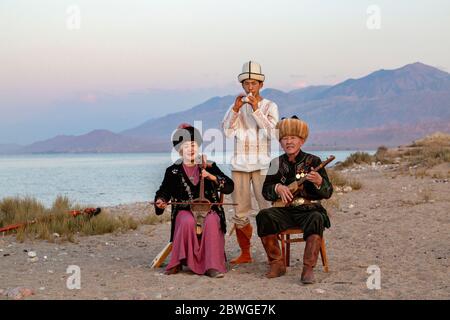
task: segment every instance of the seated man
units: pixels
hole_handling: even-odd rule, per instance
[[[263,186],[263,197],[269,201],[276,201],[280,199],[287,206],[275,207],[261,210],[256,217],[258,235],[261,239],[269,260],[270,271],[265,275],[269,278],[278,277],[285,274],[286,268],[278,242],[277,234],[291,228],[301,228],[304,232],[303,237],[306,242],[303,260],[303,269],[300,281],[306,285],[314,282],[313,268],[315,267],[321,245],[323,230],[330,227],[330,222],[325,209],[320,203],[319,199],[327,199],[331,197],[333,189],[324,167],[317,172],[310,170],[319,166],[321,162],[319,157],[303,152],[301,148],[307,139],[309,131],[308,124],[294,116],[292,118],[279,121],[276,127],[281,146],[285,153],[271,161],[270,167]],[[294,196],[288,187],[289,184],[301,178],[300,172],[307,172],[306,179]]]

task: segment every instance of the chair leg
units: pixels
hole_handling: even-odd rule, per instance
[[[324,268],[324,272],[328,273],[329,271],[328,261],[326,251],[325,241],[323,237],[322,236],[322,241],[321,245],[320,252],[321,257],[323,266]]]
[[[286,244],[284,236],[285,235],[279,234],[279,238],[281,243],[281,248],[283,261],[286,262]]]
[[[286,236],[286,266],[289,267],[290,265],[290,236],[288,233]]]

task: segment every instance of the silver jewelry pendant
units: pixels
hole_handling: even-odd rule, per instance
[[[296,179],[299,180],[300,178],[304,178],[306,175],[306,174],[302,172],[303,173],[297,173],[296,175]]]

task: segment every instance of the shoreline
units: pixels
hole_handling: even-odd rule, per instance
[[[127,155],[138,154],[136,155],[149,154],[169,154],[172,152],[172,148],[167,150],[157,151],[128,152],[47,152],[25,153],[0,153],[0,157],[3,156],[19,156],[48,155],[115,155],[120,154]],[[339,147],[333,146],[324,147],[320,146],[305,146],[304,151],[309,152],[309,151],[313,152],[336,151],[375,151],[379,147],[370,146],[366,147],[362,146],[348,146],[350,147],[344,146]],[[221,151],[221,153],[234,153],[234,148],[229,150]],[[393,149],[395,146],[386,146]]]

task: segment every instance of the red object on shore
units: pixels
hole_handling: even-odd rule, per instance
[[[0,232],[5,232],[17,229],[21,227],[26,225],[28,223],[20,223],[11,225],[1,228],[0,227]]]
[[[75,217],[81,214],[89,216],[93,216],[97,215],[101,212],[101,208],[87,208],[83,210],[73,210],[69,211],[69,214],[73,217]],[[0,233],[5,232],[11,231],[30,224],[37,222],[34,220],[29,222],[18,223],[10,225],[0,228]]]
[[[78,216],[78,215],[82,214],[90,216],[94,216],[100,213],[101,212],[101,208],[87,208],[83,210],[74,210],[70,211],[70,214],[74,217]]]

